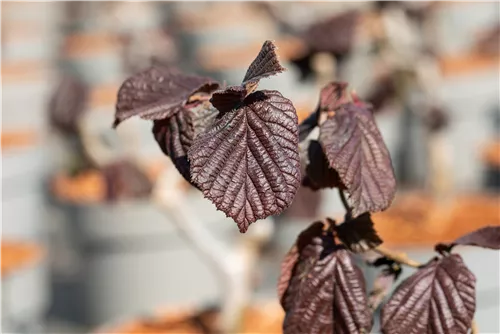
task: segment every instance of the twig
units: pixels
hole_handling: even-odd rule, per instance
[[[480,333],[476,322],[473,318],[471,325],[471,334],[478,334]]]
[[[338,188],[338,192],[343,205],[346,210],[346,220],[352,218],[352,209],[349,205],[344,193],[342,189]]]
[[[390,250],[389,250],[382,246],[379,246],[375,248],[374,247],[373,251],[378,252],[377,253],[395,261],[406,265],[414,268],[418,268],[422,266],[419,262],[409,259],[407,255],[405,253],[397,252]]]
[[[200,256],[204,257],[218,275],[223,294],[222,307],[217,326],[221,333],[233,333],[238,331],[241,324],[241,317],[250,297],[250,280],[248,273],[253,262],[247,253],[247,258],[242,258],[241,252],[237,252],[218,240],[207,228],[205,223],[194,214],[192,209],[186,205],[184,196],[179,196],[178,190],[172,188],[172,183],[181,178],[175,169],[170,168],[159,177],[155,186],[154,199],[176,226],[180,235],[193,246]]]

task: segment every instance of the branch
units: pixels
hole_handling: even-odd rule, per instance
[[[471,326],[471,334],[478,334],[480,333],[476,322],[473,318]]]
[[[406,265],[414,268],[418,268],[422,266],[419,262],[409,259],[407,255],[405,253],[389,250],[383,246],[379,246],[375,248],[374,247],[373,251],[378,252],[377,253],[395,261]]]
[[[250,297],[249,292],[250,281],[248,273],[252,266],[253,262],[252,256],[244,256],[241,251],[231,249],[214,237],[210,230],[206,229],[206,224],[193,213],[193,209],[186,206],[185,196],[179,196],[179,190],[175,189],[175,182],[182,180],[179,174],[175,168],[168,168],[158,179],[153,195],[156,202],[175,225],[179,233],[211,266],[219,277],[220,288],[224,296],[222,303],[221,313],[218,322],[218,328],[223,333],[230,333],[237,332],[241,321],[241,317]]]
[[[346,210],[346,220],[351,219],[352,217],[352,209],[349,205],[344,193],[342,189],[338,188],[338,192],[343,205]]]

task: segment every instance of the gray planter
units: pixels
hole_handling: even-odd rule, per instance
[[[199,305],[217,300],[221,293],[216,274],[182,237],[178,235],[176,229],[164,214],[148,201],[131,201],[114,205],[101,204],[95,205],[82,205],[60,204],[65,213],[63,239],[69,240],[66,245],[54,243],[52,252],[57,256],[72,254],[65,268],[61,267],[53,273],[54,279],[53,314],[85,325],[96,326],[114,319],[135,315],[144,312],[152,312],[160,307],[187,303]],[[209,231],[222,241],[230,245],[239,233],[234,222],[215,210],[213,205],[196,194],[192,199],[188,199],[199,217],[203,217]]]
[[[18,240],[39,240],[43,238],[44,224],[44,198],[42,182],[46,169],[45,159],[44,158],[46,150],[43,147],[37,146],[22,149],[10,150],[3,152],[2,171],[2,238]]]
[[[46,259],[43,258],[37,262],[26,266],[3,276],[1,280],[2,290],[2,333],[41,333],[46,312],[48,308],[48,270]]]

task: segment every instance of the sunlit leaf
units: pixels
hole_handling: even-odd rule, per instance
[[[192,181],[201,189],[205,196],[215,204],[217,208],[233,218],[238,225],[241,232],[245,232],[250,224],[256,221],[281,212],[291,204],[300,183],[300,166],[298,150],[298,124],[296,112],[292,103],[278,92],[265,90],[254,92],[245,98],[239,107],[226,112],[219,118],[203,133],[196,138],[188,153],[191,164]]]
[[[247,71],[243,80],[243,85],[245,85],[251,81],[259,81],[259,80],[285,71],[285,67],[284,69],[279,62],[278,57],[276,53],[276,46],[270,41],[266,41],[263,45],[259,53],[256,58],[249,67]]]
[[[465,265],[460,255],[454,254],[443,258],[432,261],[400,284],[392,296],[382,308],[381,319],[382,333],[387,334],[415,334],[419,333],[436,334],[441,333],[465,334],[470,329],[476,305],[475,288],[476,278]]]
[[[344,105],[340,108],[321,125],[319,140],[322,146],[330,166],[337,171],[350,196],[349,201],[353,209],[353,215],[356,216],[365,212],[373,212],[385,210],[391,203],[394,197],[396,189],[396,183],[390,155],[376,124],[371,110],[362,105],[357,105],[350,103]]]
[[[306,231],[306,237],[299,238],[297,244],[285,261],[280,279],[282,295],[281,301],[286,313],[283,328],[284,334],[303,333],[368,333],[372,326],[372,317],[367,305],[367,300],[364,279],[362,272],[354,263],[348,251],[335,244],[332,232],[323,232],[317,222]],[[284,283],[289,275],[288,286],[284,289]],[[290,266],[295,262],[290,275]]]
[[[454,246],[459,245],[474,246],[496,250],[500,249],[500,226],[486,226],[469,233],[457,239],[449,244],[440,244],[436,245],[436,250],[445,250],[449,252]]]
[[[138,116],[144,119],[156,120],[160,120],[168,118],[179,112],[188,103],[190,98],[198,94],[199,96],[206,95],[205,99],[209,99],[211,93],[218,88],[218,83],[209,78],[183,74],[176,69],[157,66],[153,66],[147,70],[139,73],[126,80],[119,89],[116,107],[114,126],[131,117]]]

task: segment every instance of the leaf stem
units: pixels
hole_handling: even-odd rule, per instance
[[[388,249],[383,246],[379,246],[375,248],[374,247],[373,251],[378,252],[377,253],[395,261],[406,265],[414,268],[418,268],[422,266],[422,264],[418,262],[408,258],[408,257],[405,253],[393,251]]]
[[[338,192],[343,205],[346,210],[346,220],[351,219],[352,217],[352,209],[349,205],[346,197],[342,189],[338,188]]]
[[[476,322],[473,318],[471,326],[471,334],[478,334],[480,333]]]

